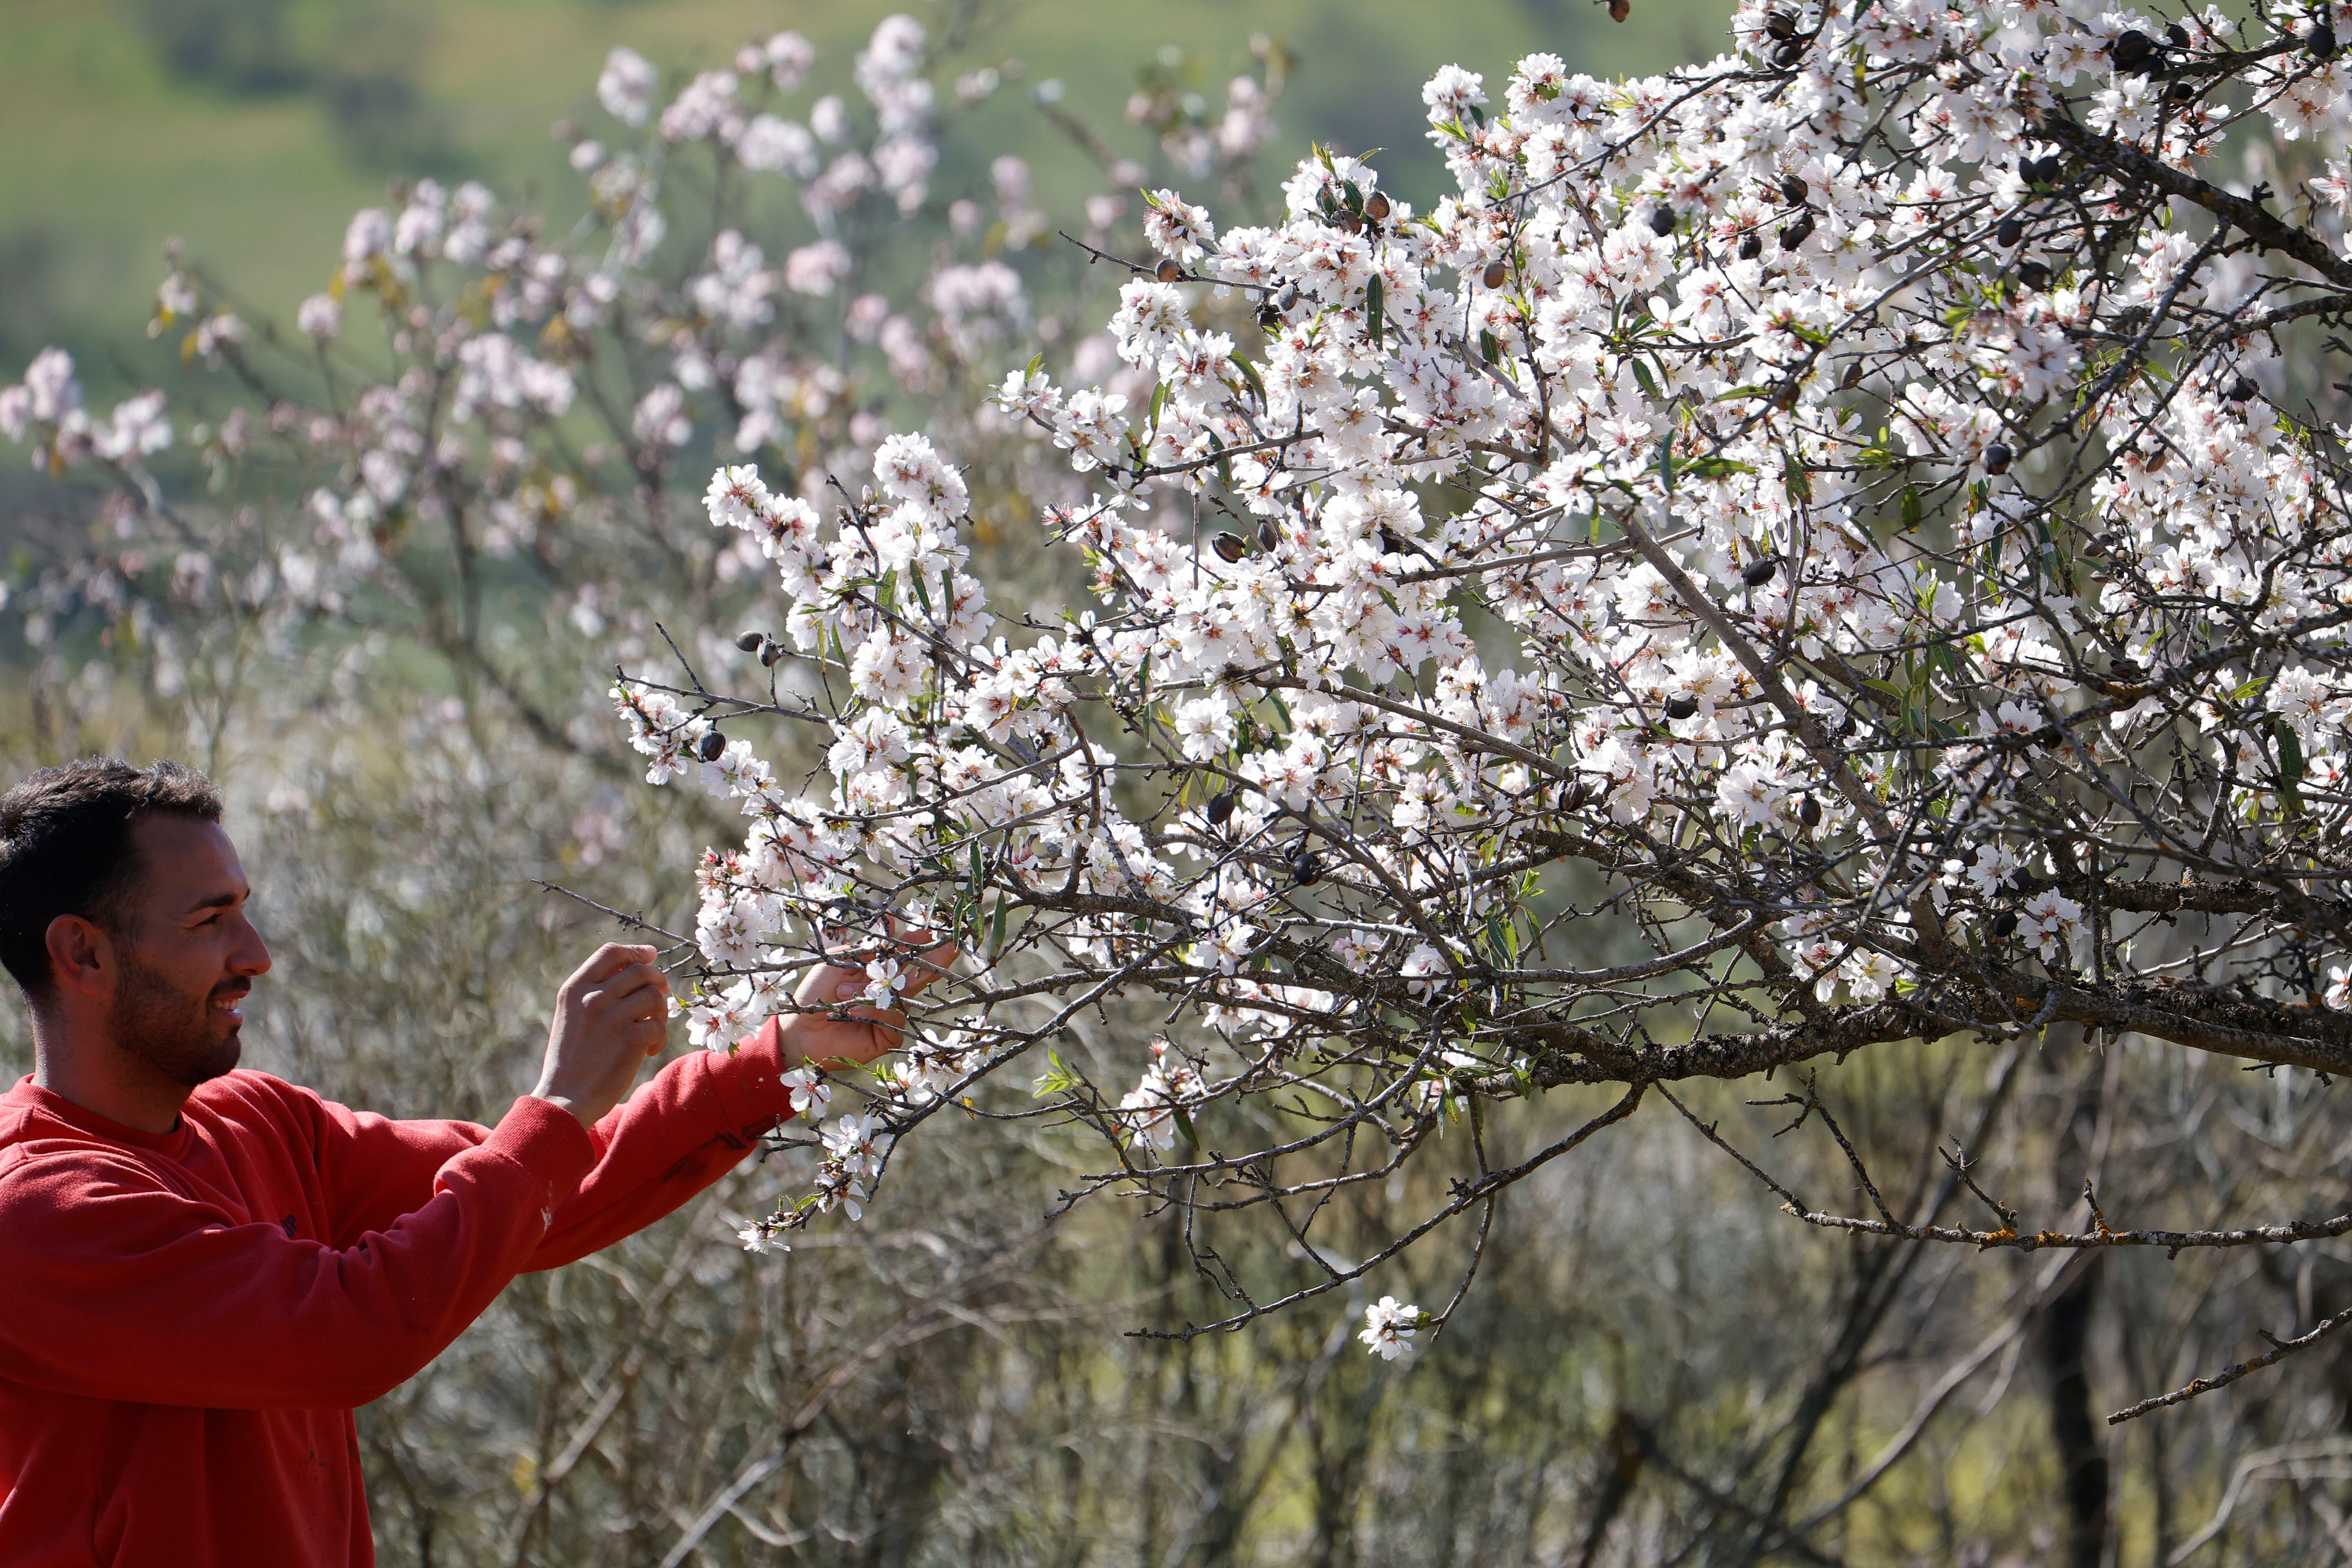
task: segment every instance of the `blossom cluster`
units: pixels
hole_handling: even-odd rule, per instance
[[[1424,205],[1385,184],[1375,163],[1318,149],[1286,182],[1278,222],[1226,226],[1178,188],[1154,189],[1098,374],[1009,374],[994,402],[1062,453],[1083,491],[1043,510],[1044,536],[1085,562],[1093,603],[1006,619],[966,570],[967,487],[931,441],[894,435],[875,449],[875,487],[824,520],[735,467],[713,479],[709,510],[774,563],[791,657],[824,676],[792,702],[625,679],[614,695],[656,782],[692,754],[753,825],[705,880],[705,952],[720,975],[805,961],[826,928],[853,923],[887,952],[891,919],[955,934],[980,972],[944,990],[919,1032],[978,1078],[1048,1037],[999,1004],[1156,991],[1195,1032],[1118,1099],[1066,1072],[1043,1079],[1123,1149],[1121,1176],[1186,1166],[1174,1136],[1250,1095],[1318,1096],[1334,1140],[1371,1126],[1403,1149],[1465,1097],[1759,1068],[1920,1035],[2016,1033],[2059,1016],[2221,1048],[2211,1000],[2177,960],[2130,969],[2156,916],[2197,907],[2232,922],[2215,950],[2265,1002],[2263,1059],[2333,1061],[2352,1037],[2327,1018],[2279,846],[2342,837],[2352,561],[2331,431],[2286,413],[2311,388],[2281,338],[2351,294],[2340,6],[2245,24],[2210,12],[2172,22],[2077,1],[1836,8],[1751,0],[1734,17],[1735,52],[1683,73],[1610,83],[1531,54],[1499,89],[1451,66],[1423,94],[1454,188]],[[826,725],[828,795],[781,792],[743,742],[701,739],[719,714]],[[2233,196],[2217,162],[2233,136],[2320,197],[2304,229]],[[1604,912],[1650,956],[1613,966],[1580,962],[1581,922]],[[1408,1336],[1382,1319],[1364,1337],[1385,1355]]]
[[[1011,86],[1018,61],[950,74],[940,44],[914,16],[892,15],[831,74],[808,38],[790,30],[748,40],[722,68],[676,73],[628,47],[614,49],[595,80],[593,111],[555,127],[586,196],[587,221],[566,226],[478,181],[413,180],[350,218],[327,286],[292,310],[293,332],[248,321],[175,240],[149,327],[205,376],[175,417],[160,391],[142,391],[105,415],[85,408],[69,357],[46,350],[0,397],[0,432],[51,473],[98,468],[140,494],[144,525],[240,581],[266,572],[269,603],[292,616],[341,612],[377,590],[440,573],[439,549],[552,573],[562,620],[591,640],[623,624],[625,649],[651,631],[629,572],[610,569],[649,546],[740,600],[761,559],[749,538],[705,566],[708,543],[680,531],[665,491],[706,451],[763,457],[806,499],[865,478],[888,416],[941,404],[942,428],[997,440],[1000,481],[1050,495],[1057,477],[971,387],[1034,336],[1062,337],[1073,290],[1050,276],[1044,248],[1054,230],[1022,157],[984,149],[972,187],[942,185],[940,147],[964,132],[959,116]],[[148,472],[166,449],[201,462],[219,493],[304,484],[303,510],[268,509],[253,529],[161,517],[173,472]],[[1264,82],[1233,89],[1245,109],[1211,163],[1243,170],[1272,127]],[[1095,238],[1132,219],[1127,198],[1107,191],[1084,202]],[[89,601],[62,579],[41,595],[61,612]],[[1122,158],[1106,179],[1141,180],[1143,164]],[[1108,353],[1071,342],[1079,363]]]

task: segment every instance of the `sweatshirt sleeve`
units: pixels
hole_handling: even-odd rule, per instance
[[[544,1243],[557,1207],[591,1167],[595,1152],[573,1117],[545,1102],[525,1097],[478,1142],[451,1153],[412,1210],[342,1246],[288,1235],[274,1223],[236,1223],[221,1208],[171,1189],[133,1158],[28,1159],[0,1173],[0,1275],[8,1284],[0,1313],[0,1375],[55,1392],[86,1397],[219,1408],[348,1408],[371,1401],[423,1368],[479,1314]]]
[[[592,1133],[600,1157],[574,1194],[559,1208],[547,1237],[526,1268],[547,1269],[588,1255],[668,1215],[717,1181],[789,1115],[778,1019],[772,1018],[730,1053],[695,1051],[671,1063],[596,1124]]]
[[[588,1131],[596,1161],[583,1181],[560,1201],[545,1238],[524,1267],[528,1271],[553,1268],[601,1249],[676,1210],[719,1179],[788,1115],[778,1021],[772,1018],[730,1053],[694,1051],[670,1063]],[[331,1208],[331,1236],[357,1235],[387,1223],[422,1201],[434,1173],[446,1161],[488,1136],[488,1129],[463,1121],[397,1121],[316,1101],[325,1121],[317,1132],[322,1177]]]

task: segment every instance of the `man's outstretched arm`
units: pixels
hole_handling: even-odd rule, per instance
[[[905,1022],[903,1013],[857,1005],[833,1012],[794,1013],[772,1018],[730,1052],[696,1052],[671,1063],[589,1129],[598,1156],[595,1166],[559,1207],[545,1240],[526,1268],[550,1268],[600,1249],[673,1212],[722,1176],[789,1114],[783,1075],[798,1067],[865,1063],[898,1046]],[[339,1233],[349,1233],[408,1206],[440,1162],[487,1135],[487,1129],[457,1121],[395,1121],[321,1103],[320,1142],[331,1193],[337,1196]],[[828,965],[805,975],[795,998],[803,1007],[836,1007],[861,995],[866,982],[856,969]],[[916,990],[943,970],[955,950],[941,945],[922,959]]]
[[[54,1392],[100,1398],[225,1408],[348,1407],[373,1399],[419,1370],[474,1319],[534,1254],[599,1153],[583,1122],[610,1110],[660,1038],[667,986],[644,949],[606,948],[564,984],[538,1092],[520,1100],[497,1128],[446,1156],[409,1209],[352,1237],[310,1240],[184,1191],[132,1152],[82,1150],[23,1157],[0,1166],[0,1278],[8,1287],[0,1315],[0,1375]],[[243,1125],[236,1135],[266,1142],[250,1152],[261,1162],[300,1152],[299,1125]]]

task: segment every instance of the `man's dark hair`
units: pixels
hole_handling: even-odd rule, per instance
[[[47,945],[47,929],[59,915],[75,914],[118,931],[124,898],[142,870],[131,831],[142,815],[160,814],[214,823],[222,816],[222,802],[203,773],[166,760],[142,770],[113,758],[89,758],[36,772],[0,797],[0,963],[36,1003],[47,999],[55,983]]]

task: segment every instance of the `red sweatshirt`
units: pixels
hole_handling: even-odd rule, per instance
[[[24,1079],[0,1099],[0,1564],[9,1568],[359,1568],[374,1561],[352,1407],[375,1399],[423,1368],[480,1313],[515,1275],[582,1258],[673,1211],[730,1168],[785,1109],[773,1021],[730,1057],[700,1052],[672,1063],[591,1131],[547,1101],[520,1098],[494,1130],[456,1121],[398,1121],[347,1109],[260,1072],[239,1070],[196,1089],[172,1134],[147,1135],[89,1113]]]

